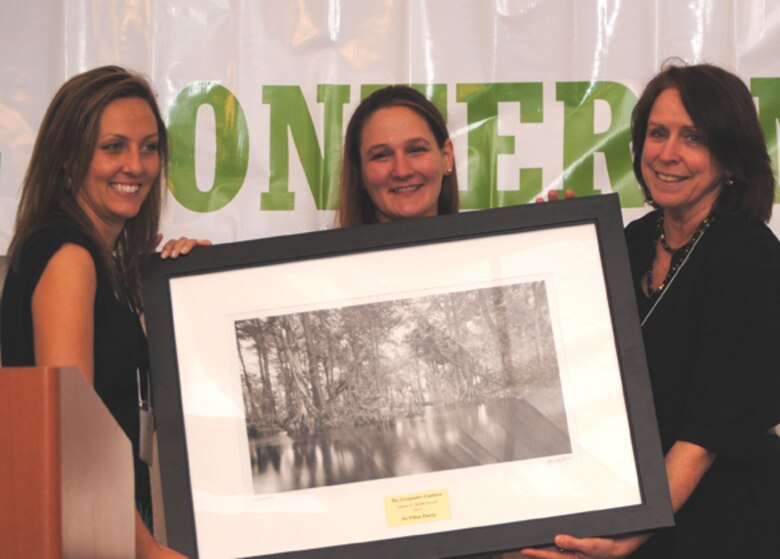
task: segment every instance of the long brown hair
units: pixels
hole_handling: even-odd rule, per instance
[[[140,290],[140,259],[154,248],[158,229],[163,197],[163,184],[167,174],[168,149],[166,129],[149,82],[142,76],[118,66],[103,66],[80,74],[65,82],[54,96],[42,121],[23,183],[20,202],[16,216],[15,231],[8,250],[9,265],[17,265],[21,247],[33,232],[45,222],[55,219],[65,220],[90,236],[103,251],[104,263],[116,291],[126,293],[131,304],[138,310],[142,308]],[[114,247],[104,247],[94,225],[77,201],[77,195],[82,186],[89,169],[97,140],[101,116],[109,103],[119,98],[138,98],[147,102],[155,117],[159,138],[160,172],[138,214],[127,221]]]
[[[360,149],[363,129],[367,120],[379,109],[399,106],[409,108],[424,118],[441,150],[450,137],[443,116],[436,106],[420,92],[408,86],[396,85],[377,90],[361,102],[353,114],[347,127],[341,166],[339,194],[336,216],[336,223],[340,228],[378,222],[378,218],[375,207],[363,185]],[[459,197],[456,167],[453,159],[452,171],[444,176],[437,206],[439,215],[457,213],[459,209]]]
[[[668,64],[646,86],[632,113],[632,134],[634,162],[634,173],[642,188],[649,203],[655,206],[642,175],[641,160],[650,113],[657,97],[668,88],[677,90],[684,106],[696,127],[703,135],[704,141],[714,158],[724,169],[728,182],[722,188],[714,209],[721,214],[737,214],[766,222],[771,216],[774,201],[775,181],[765,140],[752,96],[744,82],[737,76],[719,67],[709,64],[687,65]]]

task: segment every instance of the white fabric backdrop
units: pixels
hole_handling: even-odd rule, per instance
[[[335,187],[330,175],[338,161],[342,129],[360,97],[363,85],[395,83],[438,84],[455,143],[459,176],[469,209],[530,201],[541,189],[572,187],[581,194],[620,191],[627,221],[639,215],[636,185],[626,166],[628,113],[642,87],[668,57],[716,63],[736,71],[749,85],[754,78],[770,78],[752,87],[764,115],[780,115],[780,0],[629,0],[129,0],[1,0],[0,19],[0,254],[4,253],[11,236],[19,189],[40,120],[52,95],[65,79],[91,67],[111,63],[128,66],[150,76],[169,122],[178,109],[179,125],[172,130],[175,197],[169,196],[163,223],[165,236],[203,236],[220,242],[330,227],[333,215],[311,192]],[[599,98],[582,109],[563,108],[570,82],[581,82],[579,89]],[[601,133],[614,140],[606,155],[594,148]],[[772,154],[777,159],[776,117],[768,123]],[[330,86],[332,105],[318,101],[318,88]],[[221,115],[239,115],[233,125],[220,122]],[[213,104],[198,107],[198,94]]]

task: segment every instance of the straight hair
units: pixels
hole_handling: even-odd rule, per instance
[[[657,97],[667,89],[676,89],[685,108],[714,158],[724,170],[727,179],[715,204],[714,211],[721,214],[738,214],[750,219],[766,222],[771,218],[775,193],[775,182],[770,158],[752,95],[743,81],[735,75],[719,67],[708,64],[687,65],[667,64],[646,86],[632,113],[632,143],[634,173],[649,203],[657,208],[642,175],[642,155],[650,113]]]
[[[361,102],[351,117],[346,131],[340,176],[339,196],[336,214],[336,222],[339,227],[348,227],[379,222],[376,209],[363,183],[360,149],[362,138],[362,132],[366,122],[377,110],[392,107],[406,107],[418,114],[425,120],[439,148],[443,149],[449,135],[444,118],[438,108],[420,92],[408,86],[394,85],[377,90]],[[459,197],[456,167],[453,159],[452,171],[443,177],[437,208],[439,216],[459,212]]]
[[[150,84],[143,76],[117,66],[102,66],[75,76],[63,84],[53,98],[42,121],[23,182],[20,202],[16,216],[15,229],[8,251],[9,266],[17,266],[21,249],[26,241],[43,223],[58,219],[69,223],[90,237],[101,250],[103,262],[116,293],[125,293],[130,303],[138,312],[142,309],[140,279],[141,259],[155,248],[163,197],[163,184],[167,176],[168,146],[166,129]],[[106,107],[113,101],[121,98],[138,98],[147,102],[156,119],[159,141],[160,175],[154,180],[151,189],[138,214],[127,221],[114,247],[104,247],[93,223],[77,201],[77,196],[87,176],[97,142],[100,120]]]

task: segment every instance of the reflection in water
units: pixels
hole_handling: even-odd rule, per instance
[[[479,404],[473,403],[427,407],[423,417],[399,418],[392,424],[373,425],[331,429],[311,436],[294,439],[284,433],[250,440],[255,493],[271,493],[414,474],[569,453],[571,448],[564,418],[549,419],[523,399],[506,399]]]

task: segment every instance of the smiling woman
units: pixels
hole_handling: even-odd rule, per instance
[[[454,213],[458,211],[458,186],[452,145],[444,119],[436,106],[417,90],[406,86],[390,86],[376,91],[361,102],[349,122],[346,133],[336,220],[340,227]]]
[[[443,116],[437,107],[420,92],[408,86],[388,86],[374,92],[360,103],[349,122],[346,133],[341,167],[340,188],[336,219],[336,226],[345,227],[456,213],[459,211],[458,185],[453,146]],[[490,559],[497,556],[482,554],[462,559]]]
[[[453,146],[444,118],[438,108],[420,92],[408,86],[388,86],[374,92],[360,103],[349,122],[345,137],[336,220],[336,226],[344,227],[455,213],[459,211],[458,185]],[[478,555],[468,559],[491,559],[494,555]]]
[[[167,155],[167,132],[148,81],[120,67],[106,66],[73,77],[57,91],[41,124],[23,186],[14,235],[8,252],[9,268],[3,291],[0,327],[2,362],[5,366],[79,366],[133,445],[136,495],[136,548],[138,557],[182,557],[177,553],[156,544],[144,523],[152,520],[148,460],[150,449],[142,447],[139,408],[141,394],[147,394],[148,349],[140,318],[142,310],[139,269],[141,258],[156,247]],[[188,252],[198,241],[183,239],[167,245],[171,252]]]
[[[447,138],[442,149],[438,146],[432,132],[423,117],[407,107],[398,106],[380,109],[368,118],[363,128],[360,152],[363,183],[369,197],[374,204],[379,222],[410,217],[427,217],[438,214],[438,199],[441,193],[443,177],[452,173],[452,142]]]
[[[676,526],[656,532],[615,538],[578,538],[561,534],[554,540],[558,549],[524,550],[522,555],[539,559],[592,558],[672,559],[754,557],[777,557],[776,529],[780,524],[780,440],[772,428],[780,419],[780,345],[776,342],[780,324],[780,242],[764,223],[771,216],[775,187],[770,159],[751,93],[739,77],[718,67],[704,64],[688,66],[668,66],[648,83],[632,114],[632,133],[635,175],[655,211],[628,225],[626,234],[632,271]]]
[[[109,246],[114,245],[126,221],[137,215],[160,174],[159,133],[154,113],[146,101],[139,98],[118,98],[107,105],[100,120],[96,146],[83,185],[76,194],[77,201],[97,230],[103,241]]]
[[[698,222],[706,217],[715,203],[723,186],[724,170],[712,156],[704,141],[703,134],[694,124],[685,109],[677,89],[669,88],[660,94],[653,105],[648,120],[648,129],[643,150],[640,158],[643,178],[652,199],[656,204],[680,219],[689,219]]]

